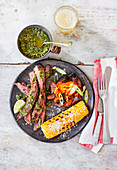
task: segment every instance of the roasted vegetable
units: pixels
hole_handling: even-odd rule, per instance
[[[66,110],[54,117],[48,120],[42,124],[41,123],[41,128],[43,132],[44,133],[46,138],[52,138],[60,134],[73,126],[77,123],[82,119],[89,113],[87,108],[84,102],[82,101],[79,102],[73,106]]]

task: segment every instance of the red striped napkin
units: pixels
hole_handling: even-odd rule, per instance
[[[94,110],[91,118],[89,122],[82,132],[81,136],[80,137],[79,144],[80,144],[92,151],[96,153],[102,148],[103,144],[102,135],[103,137],[103,117],[102,120],[101,129],[100,131],[98,143],[97,145],[93,146],[92,141],[92,135],[94,131],[98,115],[98,113],[97,109],[99,97],[98,92],[98,76],[101,72],[103,74],[105,71],[106,67],[110,66],[112,69],[110,81],[108,91],[107,103],[108,111],[108,117],[109,127],[111,139],[111,144],[117,144],[117,58],[104,58],[106,59],[101,59],[95,60],[94,65],[94,70],[93,85],[95,96],[95,101]]]

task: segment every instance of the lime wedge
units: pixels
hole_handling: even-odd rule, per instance
[[[25,105],[25,101],[23,100],[20,100],[16,101],[16,102],[14,106],[14,110],[13,108],[15,114],[19,112],[24,106]]]

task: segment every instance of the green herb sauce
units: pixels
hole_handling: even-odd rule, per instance
[[[50,45],[48,44],[44,44],[40,47],[38,49],[37,45],[38,47],[38,38],[39,40],[38,36],[39,37],[41,38],[43,42],[47,42],[51,40],[49,39],[48,35],[45,33],[46,32],[38,28],[27,28],[22,34],[20,38],[19,39],[20,43],[20,47],[24,55],[25,55],[30,58],[39,58],[45,55],[48,51],[50,47]]]

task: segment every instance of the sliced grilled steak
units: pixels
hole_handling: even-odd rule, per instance
[[[35,66],[34,70],[37,78],[40,89],[39,95],[38,102],[37,102],[32,114],[32,117],[35,121],[37,125],[39,118],[40,116],[41,120],[42,124],[45,118],[45,111],[46,107],[45,102],[46,98],[45,93],[45,74],[44,67],[40,65],[36,65],[38,66]],[[36,128],[35,127],[37,127],[39,128],[39,126],[34,125],[34,130],[34,131],[38,129]]]
[[[53,73],[52,68],[50,65],[46,65],[45,68],[45,77],[46,79],[52,76]]]
[[[34,71],[33,71],[30,73],[29,74],[31,86],[31,89],[27,98],[26,103],[24,107],[20,112],[21,114],[22,112],[22,116],[23,115],[25,120],[28,124],[31,123],[31,114],[32,108],[37,100],[38,98],[38,88],[37,81]]]
[[[36,123],[35,125],[34,123],[34,127],[33,130],[36,131],[41,127],[38,125],[38,123]]]
[[[17,116],[17,121],[22,118],[24,117],[23,114],[19,112]]]
[[[54,92],[56,86],[56,83],[54,82],[53,81],[50,85],[50,89],[51,93],[55,93]]]
[[[44,67],[40,65],[38,65],[34,67],[34,70],[38,81],[39,87],[40,89],[44,89],[45,91],[45,76]]]
[[[38,101],[39,102],[37,102],[32,114],[32,118],[34,118],[37,123],[39,118],[43,113],[45,117],[45,111],[46,107],[45,103],[46,99],[45,92],[42,88],[42,90],[40,90]]]
[[[82,90],[82,84],[79,78],[77,82],[79,88]]]
[[[32,123],[31,118],[31,112],[27,112],[29,113],[25,116],[24,115],[24,120],[29,124],[31,124]]]
[[[32,88],[28,88],[27,90],[27,86],[26,83],[22,82],[22,83],[17,82],[19,83],[14,83],[14,85],[16,85],[22,93],[23,93],[27,96],[28,96],[31,89]]]

